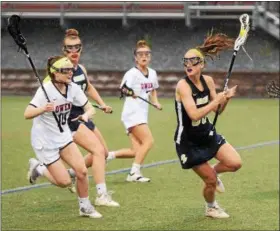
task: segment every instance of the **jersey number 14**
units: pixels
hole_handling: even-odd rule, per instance
[[[64,125],[66,124],[67,120],[67,116],[69,112],[65,112],[67,113],[60,113],[58,116],[58,118],[59,124]]]

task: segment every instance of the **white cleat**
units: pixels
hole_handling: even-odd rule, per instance
[[[220,193],[224,193],[225,192],[225,188],[221,179],[217,176],[217,178],[216,191]]]
[[[36,169],[39,164],[40,164],[38,160],[34,158],[30,158],[29,161],[29,169],[27,175],[27,179],[29,180],[30,184],[35,184],[37,179],[39,176],[39,174]]]
[[[103,206],[114,207],[118,207],[120,206],[119,203],[113,200],[112,199],[112,192],[107,192],[109,193],[103,193],[105,194],[98,195],[95,201],[95,205],[98,206]]]
[[[71,185],[67,187],[70,192],[72,193],[76,193],[77,192],[76,189],[76,178],[74,177],[72,178],[71,176],[71,181],[72,181]]]
[[[129,173],[127,177],[126,181],[131,182],[141,182],[143,183],[150,182],[150,178],[143,177],[141,174],[132,173],[134,174]]]
[[[111,160],[115,159],[115,156],[114,158],[112,152],[109,152],[107,157],[106,158],[106,163],[110,162]]]
[[[72,174],[71,173],[69,168],[68,170],[67,170],[70,176],[72,184],[71,182],[71,186],[69,186],[67,187],[70,192],[72,193],[76,193],[76,176]]]
[[[100,218],[103,216],[98,212],[96,211],[94,207],[91,204],[85,207],[80,207],[79,211],[79,215],[85,217],[96,218]]]
[[[210,207],[206,206],[206,209],[205,216],[215,218],[229,218],[230,216],[221,208],[217,205],[214,207]]]

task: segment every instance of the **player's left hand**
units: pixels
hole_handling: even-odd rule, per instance
[[[75,121],[79,120],[84,122],[88,122],[88,118],[89,119],[87,114],[85,113],[81,115],[80,115],[77,117],[71,120],[71,121]]]
[[[111,109],[113,108],[107,105],[103,105],[105,106],[102,106],[102,110],[106,113],[112,113],[113,110]]]
[[[235,96],[236,94],[237,85],[235,85],[235,86],[231,88],[226,90],[226,98],[229,99]]]

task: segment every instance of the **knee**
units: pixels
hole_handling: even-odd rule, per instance
[[[87,177],[88,171],[86,167],[87,166],[84,166],[80,167],[76,169],[75,168],[76,176],[78,179],[83,179]]]
[[[72,183],[70,177],[67,178],[57,179],[56,182],[59,187],[64,188],[65,188],[71,185]]]
[[[93,147],[90,149],[90,153],[96,157],[99,157],[106,158],[106,154],[105,149],[101,146],[95,146],[97,147]]]
[[[232,171],[235,172],[239,170],[242,166],[242,162],[240,161],[236,162],[235,162],[231,164]]]

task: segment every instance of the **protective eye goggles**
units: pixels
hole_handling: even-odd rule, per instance
[[[68,52],[66,53],[75,52],[80,52],[82,47],[82,44],[77,44],[73,45],[65,45],[64,47],[64,51]]]
[[[53,66],[51,68],[58,72],[63,74],[67,74],[71,72],[74,72],[74,68],[57,68]]]
[[[151,55],[151,51],[136,51],[135,54],[137,56],[142,57],[146,56],[144,57],[150,57]]]
[[[182,59],[183,61],[184,66],[187,66],[188,64],[192,66],[195,66],[204,61],[199,57],[192,57],[190,58],[184,58]]]

